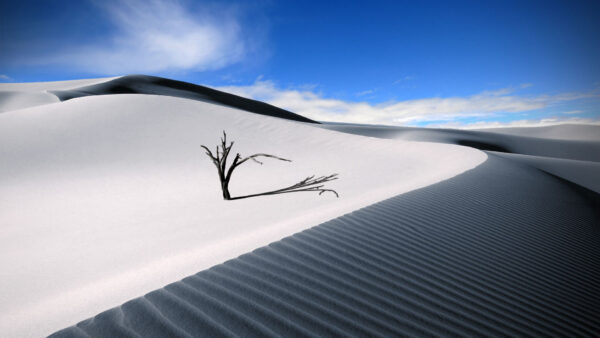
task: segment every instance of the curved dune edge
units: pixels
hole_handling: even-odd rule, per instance
[[[43,335],[184,277],[312,226],[390,197],[453,177],[482,163],[487,157],[482,151],[449,145],[365,138],[316,128],[309,124],[262,116],[203,102],[165,96],[125,94],[87,97],[0,114],[0,156],[11,159],[0,170],[0,223],[13,225],[3,229],[4,241],[0,247],[0,264],[5,272],[0,290],[0,331],[10,336],[36,336]],[[215,144],[224,128],[236,142],[237,150],[244,154],[261,151],[291,158],[294,166],[283,163],[249,166],[239,173],[231,189],[237,194],[263,190],[288,182],[295,182],[304,175],[338,172],[342,178],[331,185],[342,197],[293,194],[228,202],[222,201],[214,167],[203,155],[200,144]]]
[[[454,178],[377,203],[296,234],[135,299],[56,333],[52,337],[157,335],[162,336],[200,335],[221,336],[237,335],[394,336],[400,335],[419,336],[594,336],[600,329],[596,311],[600,306],[600,255],[599,212],[591,207],[590,200],[569,185],[538,170],[492,155],[481,165]]]

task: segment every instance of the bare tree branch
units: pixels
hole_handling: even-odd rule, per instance
[[[228,156],[230,151],[233,146],[234,142],[231,142],[229,146],[227,146],[227,140],[226,138],[227,136],[224,130],[223,133],[223,137],[221,140],[222,143],[221,146],[223,150],[222,153],[221,169],[224,174],[226,171],[226,165]]]
[[[206,153],[211,159],[215,165],[216,165],[218,169],[220,164],[213,154],[206,146],[202,145],[200,146],[205,149]]]
[[[314,180],[314,175],[306,178],[303,180],[293,185],[284,188],[266,192],[261,193],[242,196],[235,197],[231,198],[233,200],[259,196],[281,194],[285,193],[302,192],[319,192],[319,196],[326,192],[332,192],[337,198],[339,195],[335,190],[331,189],[324,189],[324,183],[338,179],[338,174],[333,174],[328,176],[322,176]]]
[[[282,161],[293,162],[290,160],[286,159],[278,157],[278,156],[266,154],[255,154],[242,159],[241,155],[238,152],[226,175],[227,179],[230,179],[233,172],[238,166],[244,163],[250,159],[262,165],[264,163],[255,159],[257,158],[255,157],[263,157],[274,158]]]
[[[255,154],[247,157],[242,160],[237,164],[240,165],[247,161],[247,160],[252,159],[253,161],[258,163],[262,165],[264,163],[255,159],[258,157],[264,157],[277,159],[283,161],[292,162],[291,160],[278,157],[278,156],[260,153],[261,154]]]

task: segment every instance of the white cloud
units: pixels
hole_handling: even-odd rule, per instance
[[[567,114],[571,115],[578,114],[584,112],[581,110],[571,110],[573,111],[569,111],[563,112],[563,114]]]
[[[0,74],[0,80],[7,81],[12,81],[12,78],[7,75],[3,74]]]
[[[105,11],[115,29],[113,34],[100,42],[64,50],[61,54],[50,58],[49,62],[73,66],[87,71],[102,74],[113,74],[155,72],[169,70],[202,70],[217,69],[241,60],[246,50],[239,23],[230,11],[225,9],[217,11],[206,8],[202,13],[185,7],[182,2],[159,0],[117,0],[98,4],[99,8]]]
[[[413,80],[416,77],[412,76],[405,76],[393,82],[393,84],[397,84],[407,81]]]
[[[600,125],[600,119],[578,118],[545,118],[543,119],[518,120],[507,122],[489,121],[485,121],[470,123],[466,123],[452,122],[440,124],[431,124],[426,127],[432,128],[441,128],[464,129],[478,129],[497,128],[520,127],[537,127],[567,124],[577,124]]]
[[[515,95],[515,88],[508,88],[492,91],[487,91],[467,97],[438,97],[401,101],[394,101],[378,104],[373,104],[366,102],[352,102],[328,98],[309,90],[285,89],[277,88],[273,82],[259,79],[254,84],[247,86],[234,86],[220,87],[219,89],[239,95],[264,101],[277,106],[319,121],[328,121],[373,124],[401,125],[427,121],[451,121],[467,117],[483,117],[498,114],[515,113],[541,109],[560,102],[569,101],[590,97],[597,97],[599,93],[566,93],[555,95],[523,96]]]

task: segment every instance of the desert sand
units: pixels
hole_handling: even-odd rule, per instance
[[[58,331],[55,336],[93,336],[368,335],[592,335],[600,329],[594,310],[600,306],[599,269],[598,162],[600,158],[600,143],[593,137],[568,137],[569,130],[535,137],[506,133],[320,123],[272,106],[203,87],[155,77],[131,76],[70,84],[37,85],[28,90],[36,95],[16,94],[25,84],[6,85],[0,89],[21,101],[0,114],[0,193],[1,255],[0,332],[9,336],[39,336]],[[199,145],[216,146],[224,129],[235,143],[233,151],[246,155],[262,152],[293,159],[291,163],[265,160],[264,165],[246,164],[235,173],[230,190],[236,195],[265,191],[294,183],[307,176],[338,173],[340,178],[328,185],[341,195],[302,193],[228,201],[222,200],[216,170]]]

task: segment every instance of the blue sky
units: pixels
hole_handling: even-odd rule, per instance
[[[536,125],[560,122],[599,123],[600,112],[600,1],[381,1],[360,2],[340,1],[221,1],[217,2],[152,0],[76,1],[49,1],[4,1],[0,6],[0,82],[63,80],[139,73],[156,75],[208,85],[272,103],[315,119],[364,123],[430,126],[479,127],[502,125]]]

